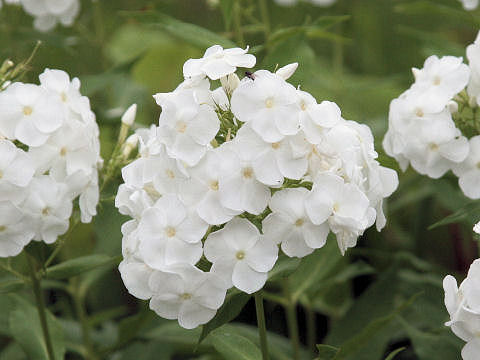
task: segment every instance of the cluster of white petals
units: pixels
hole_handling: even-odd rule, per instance
[[[59,23],[67,27],[72,26],[75,19],[78,15],[80,11],[80,0],[3,0],[7,4],[21,5],[26,13],[34,17],[34,27],[38,30],[44,32],[52,30]],[[0,9],[2,6],[2,1],[0,0]]]
[[[450,316],[450,320],[445,325],[449,326],[456,335],[467,343],[463,348],[461,353],[463,360],[477,360],[480,353],[480,259],[476,259],[471,265],[466,279],[458,287],[456,279],[450,275],[446,276],[443,281],[443,285],[445,292],[445,305]]]
[[[303,1],[308,2],[316,6],[323,7],[325,7],[330,6],[336,2],[336,0],[305,0]],[[297,4],[299,0],[275,0],[275,4],[276,3],[281,6],[293,6]]]
[[[459,0],[462,4],[465,10],[474,10],[478,7],[479,3],[479,0]]]
[[[52,243],[68,230],[74,200],[78,198],[82,222],[89,222],[96,213],[96,206],[99,200],[98,179],[98,168],[101,164],[98,127],[88,99],[80,94],[80,81],[76,78],[70,80],[69,75],[63,71],[46,69],[40,76],[40,85],[29,84],[17,82],[10,85],[0,93],[0,257],[15,256],[32,240]]]
[[[439,57],[431,56],[426,60],[423,69],[413,68],[415,83],[406,91],[390,103],[389,127],[383,143],[386,152],[398,161],[402,170],[406,170],[409,164],[419,173],[434,178],[439,178],[451,169],[459,179],[459,186],[467,197],[474,199],[480,198],[480,189],[477,185],[480,181],[480,136],[476,135],[468,139],[456,125],[454,118],[459,110],[458,97],[461,92],[468,101],[468,106],[477,107],[480,99],[480,41],[478,36],[476,42],[467,48],[467,54],[469,65],[463,63],[462,58],[450,56]]]
[[[182,327],[192,328],[209,321],[222,304],[227,290],[233,287],[250,294],[262,289],[277,260],[279,248],[289,257],[303,257],[324,246],[330,232],[335,233],[341,253],[356,245],[357,238],[376,221],[379,231],[386,223],[381,203],[398,187],[397,173],[378,164],[371,131],[367,126],[343,119],[337,104],[327,101],[318,103],[313,96],[294,87],[286,81],[297,68],[297,64],[290,64],[273,73],[264,69],[248,74],[240,81],[235,72],[238,67],[253,67],[257,59],[243,50],[213,46],[206,51],[203,58],[187,60],[183,68],[185,81],[172,92],[153,95],[162,109],[158,126],[139,130],[135,135],[139,140],[139,156],[122,170],[124,182],[118,189],[116,205],[121,213],[132,217],[123,226],[123,260],[119,267],[124,283],[131,294],[141,299],[150,299],[150,307],[162,317],[178,320]],[[222,86],[210,91],[210,80],[220,79]]]

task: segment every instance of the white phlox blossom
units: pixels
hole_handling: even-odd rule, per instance
[[[434,178],[439,178],[451,170],[459,179],[459,186],[466,196],[473,199],[480,199],[480,191],[477,185],[480,178],[480,148],[477,119],[469,114],[477,109],[480,98],[480,57],[479,36],[475,42],[467,47],[466,53],[470,64],[464,64],[462,58],[450,56],[439,57],[433,56],[427,58],[422,69],[412,68],[415,79],[414,84],[390,104],[389,127],[383,142],[386,153],[396,159],[404,172],[410,164],[419,173]]]
[[[479,3],[479,0],[459,0],[462,4],[465,10],[474,10],[478,7]]]
[[[336,237],[342,254],[356,243],[359,236],[376,221],[378,231],[385,226],[386,220],[383,210],[383,200],[392,194],[398,185],[397,173],[378,164],[372,133],[367,126],[343,119],[340,108],[331,101],[318,102],[312,95],[287,82],[298,67],[297,63],[286,65],[274,73],[267,70],[258,70],[240,80],[235,73],[237,67],[253,67],[256,59],[241,49],[225,49],[213,45],[202,58],[188,60],[183,67],[185,80],[172,92],[153,95],[162,109],[158,126],[137,130],[133,143],[138,143],[138,157],[122,169],[123,183],[119,187],[115,203],[121,213],[131,217],[122,227],[122,262],[118,268],[128,292],[139,299],[150,300],[150,308],[166,319],[177,319],[181,327],[192,328],[208,322],[222,304],[226,291],[233,287],[249,294],[262,290],[277,260],[279,248],[288,256],[301,258],[324,246],[331,231]],[[218,79],[222,85],[212,91],[210,81]]]
[[[3,208],[12,207],[12,216],[6,220],[10,224],[3,224],[4,228],[0,243],[0,257],[17,255],[31,240],[43,241],[51,244],[68,229],[74,201],[78,199],[82,222],[89,222],[96,213],[96,207],[99,200],[98,177],[98,170],[102,165],[100,154],[99,131],[88,98],[82,96],[79,90],[81,84],[77,78],[70,80],[69,75],[63,71],[46,69],[40,76],[40,85],[28,84],[18,82],[11,84],[0,93],[0,132],[6,137],[0,140],[0,198]],[[22,223],[24,236],[14,233],[18,227]],[[11,234],[11,240],[7,240],[7,234]]]
[[[64,0],[60,1],[56,0],[19,0],[25,11],[25,12],[34,17],[34,27],[38,30],[44,32],[52,30],[58,23],[68,27],[73,25],[74,20],[78,15],[80,11],[80,0]]]
[[[480,351],[480,260],[476,259],[471,265],[466,279],[458,287],[456,279],[450,275],[446,276],[443,281],[443,285],[445,293],[445,305],[450,316],[450,320],[445,325],[450,327],[454,334],[466,342],[461,352],[462,360],[476,360]]]

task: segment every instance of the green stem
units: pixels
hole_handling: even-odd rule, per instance
[[[46,309],[44,300],[41,288],[40,280],[37,276],[34,265],[34,261],[31,256],[27,254],[28,263],[33,287],[33,291],[36,299],[36,304],[39,315],[41,325],[47,352],[49,360],[55,360],[55,357],[53,349],[52,342],[50,337],[46,315]]]
[[[286,278],[284,288],[285,296],[288,300],[288,303],[285,308],[288,328],[289,334],[291,340],[294,356],[292,357],[296,360],[300,360],[300,343],[299,338],[298,323],[296,311],[296,303],[292,299],[288,281]]]
[[[235,34],[238,45],[243,48],[245,45],[242,26],[241,21],[241,9],[240,0],[235,0],[234,7],[233,5],[233,10],[234,14],[233,19]]]
[[[88,355],[88,359],[92,360],[97,359],[93,347],[90,334],[90,328],[84,306],[83,296],[78,292],[78,279],[73,279],[72,282],[73,287],[71,291],[75,309],[79,321],[81,325],[83,342],[86,349]]]
[[[316,332],[315,313],[310,306],[306,307],[305,306],[306,315],[307,337],[307,342],[309,350],[314,354],[316,349],[315,347],[316,343]]]
[[[260,11],[264,27],[265,38],[265,42],[267,42],[269,38],[271,29],[267,3],[266,0],[259,0],[259,3]]]
[[[259,332],[260,342],[262,354],[262,360],[268,360],[269,358],[267,339],[266,325],[265,318],[263,303],[262,293],[260,291],[255,293],[255,299],[256,313],[257,321]]]

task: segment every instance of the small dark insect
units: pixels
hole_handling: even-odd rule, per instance
[[[246,71],[245,74],[245,76],[251,79],[251,80],[255,80],[255,76],[252,72]]]

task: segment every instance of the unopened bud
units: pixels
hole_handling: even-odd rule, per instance
[[[453,114],[457,113],[458,111],[458,103],[454,101],[450,101],[447,103],[447,107],[450,113]]]
[[[130,156],[131,152],[137,147],[139,140],[139,136],[135,133],[133,134],[127,138],[123,147],[122,152],[123,157],[126,159]]]
[[[469,107],[473,108],[477,107],[477,100],[475,96],[470,96],[469,99],[469,103],[468,101]]]
[[[224,90],[227,94],[232,94],[235,89],[237,88],[240,83],[240,78],[239,80],[238,76],[234,73],[228,75],[221,78],[220,81],[222,86]]]
[[[421,70],[420,70],[417,68],[412,68],[412,73],[416,81],[418,75],[420,74]]]
[[[280,68],[276,71],[276,74],[286,80],[292,76],[294,74],[298,67],[298,63],[297,62],[286,65]]]
[[[135,120],[137,109],[137,104],[133,104],[126,110],[121,119],[122,123],[128,126],[132,126]]]
[[[0,68],[0,74],[4,74],[14,66],[14,64],[11,60],[7,59],[8,60],[5,60]]]

